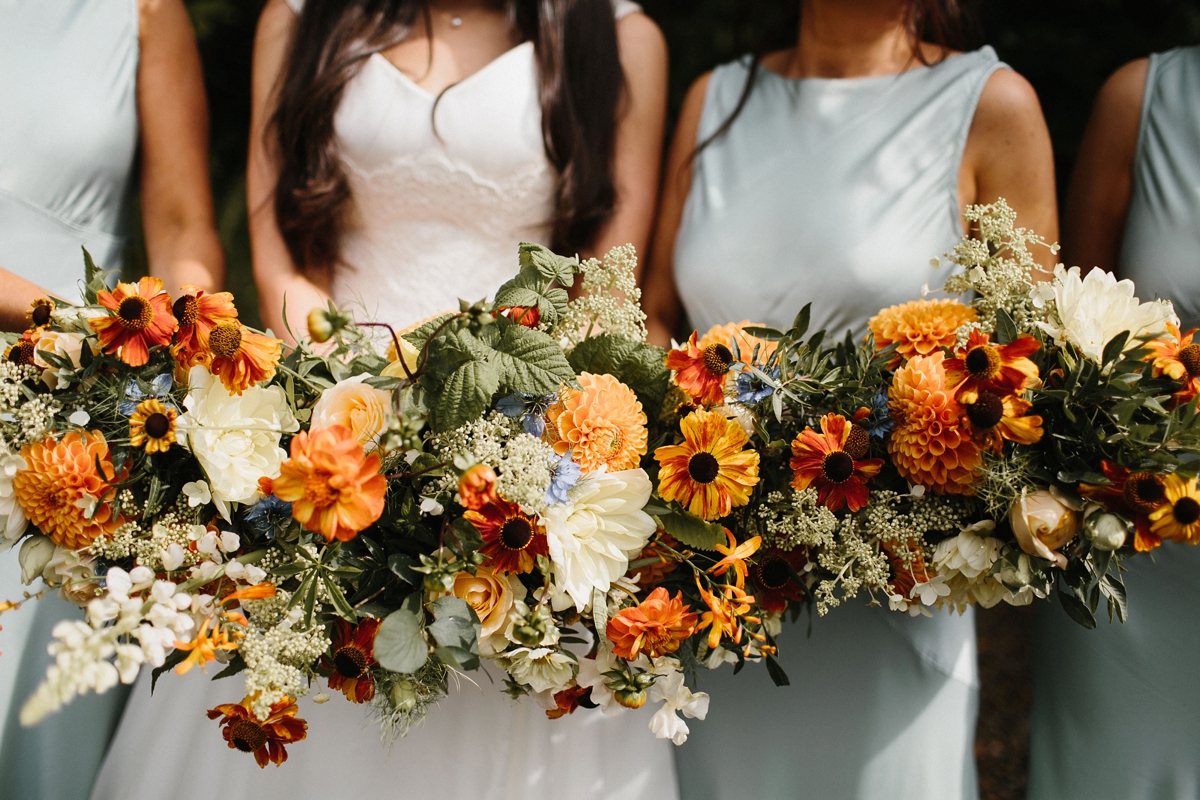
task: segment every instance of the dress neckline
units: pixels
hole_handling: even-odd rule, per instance
[[[949,56],[933,64],[927,65],[918,62],[915,66],[898,72],[881,75],[839,78],[814,77],[792,78],[781,74],[760,63],[760,72],[786,83],[802,85],[852,87],[857,86],[870,86],[880,83],[899,80],[913,74],[919,74],[925,71],[954,61],[966,57],[994,51],[988,44],[978,49],[961,52]],[[747,59],[746,66],[751,63]]]
[[[466,85],[491,72],[519,52],[533,48],[533,41],[525,41],[507,50],[474,72],[460,80],[447,86],[440,94],[444,94],[452,89]],[[381,61],[388,71],[394,74],[402,82],[432,102],[439,96],[419,84],[400,69],[380,52],[371,55],[371,60]]]

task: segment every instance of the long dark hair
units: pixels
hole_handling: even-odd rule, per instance
[[[346,87],[368,57],[405,39],[421,21],[430,35],[428,0],[307,0],[299,17],[280,87],[267,143],[277,145],[281,168],[274,195],[276,219],[293,260],[302,270],[328,271],[338,263],[344,226],[344,206],[351,192],[337,149],[333,118]],[[620,66],[611,0],[496,0],[505,9],[510,29],[519,41],[533,41],[536,53],[543,136],[547,157],[558,172],[551,245],[557,252],[573,254],[588,247],[613,210],[616,194],[610,167],[624,79]]]
[[[794,0],[743,0],[739,12],[738,36],[744,42],[749,41],[751,60],[745,83],[734,109],[714,132],[697,145],[692,158],[726,133],[745,108],[762,68],[762,59],[767,53],[794,45],[799,25],[799,3]],[[927,66],[932,65],[921,46],[924,41],[938,46],[941,51],[938,61],[945,57],[946,51],[966,49],[974,28],[974,19],[968,7],[970,0],[906,0],[905,25],[914,59]]]

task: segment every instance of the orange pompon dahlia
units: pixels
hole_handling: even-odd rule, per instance
[[[280,766],[288,757],[285,745],[305,740],[307,733],[307,722],[297,717],[298,708],[294,701],[287,697],[270,707],[268,719],[260,721],[251,709],[255,696],[248,696],[239,703],[219,705],[206,713],[209,719],[219,719],[223,735],[230,748],[253,754],[259,766],[264,769],[269,762]]]
[[[613,644],[613,653],[622,659],[633,660],[644,654],[651,658],[657,658],[676,652],[684,641],[695,631],[698,617],[682,599],[682,591],[672,598],[664,587],[658,587],[643,601],[636,606],[623,609],[607,623],[606,636]]]
[[[1033,404],[1013,394],[1000,395],[987,391],[974,392],[973,402],[964,402],[963,407],[975,440],[983,449],[992,451],[997,455],[1003,455],[1003,444],[1005,440],[1024,445],[1033,445],[1042,439],[1042,416],[1026,414]]]
[[[256,332],[235,321],[218,323],[209,334],[208,344],[211,357],[210,371],[219,378],[231,394],[240,395],[249,387],[273,377],[281,355],[282,341]]]
[[[57,545],[75,550],[85,547],[98,537],[110,536],[125,520],[117,515],[105,497],[111,493],[116,476],[107,442],[101,433],[72,431],[56,442],[52,437],[25,447],[20,454],[26,466],[18,471],[13,480],[14,495],[29,521]]]
[[[177,410],[165,405],[156,398],[148,398],[137,405],[130,419],[130,446],[143,449],[149,454],[167,452],[173,443],[177,442],[176,428]]]
[[[960,402],[971,403],[980,392],[984,391],[999,395],[1018,394],[1039,383],[1039,371],[1037,366],[1028,356],[1040,349],[1040,342],[1032,336],[1022,335],[1008,345],[990,345],[988,335],[972,329],[965,345],[955,351],[955,358],[947,359],[944,364],[948,385],[954,388]]]
[[[177,369],[184,375],[195,364],[207,364],[212,360],[209,351],[209,336],[216,327],[223,323],[234,323],[238,317],[231,292],[208,294],[197,286],[189,284],[181,288],[182,294],[174,301],[173,312],[180,325],[170,352],[176,360]]]
[[[479,531],[484,544],[478,551],[488,558],[488,564],[495,573],[526,573],[532,571],[537,556],[545,556],[549,553],[546,535],[536,519],[522,511],[519,505],[497,497],[497,500],[477,510],[467,510],[462,517],[472,523]]]
[[[1169,321],[1166,325],[1172,338],[1163,337],[1150,341],[1145,346],[1151,351],[1145,358],[1153,363],[1153,370],[1156,377],[1165,375],[1174,380],[1181,382],[1182,386],[1174,395],[1176,403],[1186,403],[1200,393],[1200,344],[1193,341],[1198,329],[1189,330],[1186,334],[1181,334],[1180,329]]]
[[[732,344],[736,342],[741,358],[744,362],[749,362],[757,346],[759,363],[764,363],[776,349],[777,343],[764,340],[751,335],[745,331],[745,328],[759,325],[747,319],[740,322],[713,326],[697,341],[697,348],[703,352],[712,345],[719,344],[732,348]]]
[[[854,426],[841,415],[830,413],[820,419],[821,434],[808,427],[796,437],[791,446],[792,454],[790,465],[794,472],[792,486],[800,491],[815,485],[819,502],[834,512],[844,507],[855,513],[867,505],[869,492],[865,483],[878,474],[884,463],[883,459],[856,460],[845,449]]]
[[[757,451],[745,448],[749,441],[747,434],[736,422],[716,413],[699,409],[687,415],[679,424],[684,442],[658,448],[653,455],[660,465],[659,482],[660,497],[667,502],[675,501],[686,507],[695,516],[711,521],[728,515],[733,508],[749,503],[750,492],[759,481],[758,475],[760,458]]]
[[[488,464],[476,464],[465,471],[461,477],[458,486],[458,501],[464,508],[476,511],[497,500],[496,486],[498,479],[496,473]]]
[[[612,376],[581,373],[578,378],[580,389],[563,389],[559,401],[547,411],[551,444],[560,455],[570,450],[574,461],[586,472],[594,471],[605,465],[610,472],[637,468],[647,449],[647,418],[635,393],[627,386]]]
[[[301,431],[291,442],[291,458],[282,464],[280,476],[272,481],[276,497],[292,503],[293,517],[310,530],[321,533],[327,541],[348,541],[380,518],[388,483],[380,471],[380,460],[377,454],[365,455],[362,444],[349,429],[341,425],[333,425],[312,431]]]
[[[136,284],[120,283],[113,292],[102,290],[96,295],[100,305],[112,311],[112,315],[90,319],[89,324],[97,334],[101,348],[108,354],[115,355],[123,362],[135,367],[148,363],[150,347],[169,344],[179,324],[173,314],[171,297],[164,291],[161,279],[148,276],[140,279]]]
[[[698,403],[708,406],[722,404],[725,399],[724,387],[731,368],[735,360],[728,345],[720,342],[715,342],[703,348],[699,348],[697,332],[693,332],[684,348],[670,351],[666,359],[666,366],[675,372],[675,383]]]
[[[1197,479],[1193,477],[1186,480],[1175,474],[1164,476],[1164,486],[1165,504],[1149,514],[1152,533],[1160,539],[1170,539],[1177,542],[1195,545],[1200,543],[1200,492],[1197,488]]]
[[[1135,528],[1134,548],[1138,552],[1148,552],[1160,546],[1162,539],[1151,531],[1149,515],[1167,502],[1165,487],[1165,476],[1146,472],[1132,472],[1127,468],[1106,460],[1101,460],[1101,468],[1110,485],[1080,484],[1078,488],[1083,497],[1101,503],[1110,512],[1122,515],[1133,520]]]
[[[915,356],[895,373],[889,395],[888,405],[896,424],[888,441],[888,450],[901,476],[912,483],[940,494],[973,494],[981,459],[981,450],[961,424],[963,410],[946,384],[942,352],[938,351],[929,356]]]
[[[944,347],[954,346],[958,329],[963,325],[977,319],[977,312],[972,307],[952,299],[914,300],[882,310],[867,322],[878,350],[896,343],[896,362],[916,356],[926,356]]]
[[[805,588],[797,579],[807,562],[807,558],[801,549],[786,551],[774,548],[765,552],[758,562],[751,567],[750,575],[757,587],[755,595],[761,607],[767,612],[781,612],[785,610],[789,602],[804,600]]]
[[[378,665],[373,655],[374,640],[381,622],[374,618],[365,619],[356,626],[338,617],[334,622],[335,628],[331,649],[332,657],[326,656],[321,658],[321,665],[331,671],[328,681],[329,688],[343,693],[348,700],[355,703],[363,703],[371,700],[375,693],[375,684],[372,669]]]

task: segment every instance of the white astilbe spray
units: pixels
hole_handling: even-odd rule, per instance
[[[647,335],[645,324],[646,316],[640,306],[641,293],[636,280],[637,257],[635,248],[630,244],[611,249],[602,262],[594,258],[581,263],[582,294],[569,303],[567,312],[555,331],[561,331],[568,348],[573,347],[589,336],[603,332],[644,343]]]
[[[268,718],[271,706],[286,697],[297,698],[308,694],[313,665],[331,644],[322,627],[306,629],[297,625],[303,616],[303,609],[295,607],[275,625],[262,629],[251,629],[240,643],[239,649],[247,666],[245,681],[247,696],[255,697],[250,709],[261,721]],[[276,608],[285,599],[271,605]]]
[[[518,419],[508,417],[493,410],[482,418],[432,438],[431,445],[443,460],[449,461],[460,455],[467,455],[471,460],[491,466],[498,473],[497,490],[500,495],[532,512],[539,513],[546,508],[546,492],[551,483],[557,458],[551,446],[524,431]],[[440,492],[453,492],[458,478],[449,474],[438,487]]]

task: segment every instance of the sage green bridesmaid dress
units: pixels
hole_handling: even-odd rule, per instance
[[[1124,578],[1129,596],[1129,620],[1123,624],[1100,619],[1097,630],[1087,631],[1071,621],[1057,604],[1039,606],[1035,616],[1033,659],[1034,674],[1028,800],[1198,800],[1200,789],[1200,548],[1167,542],[1150,557],[1137,558]],[[1150,56],[1133,177],[1133,192],[1120,254],[1119,276],[1134,280],[1139,298],[1162,297],[1173,300],[1184,330],[1200,325],[1200,48],[1188,47]]]

